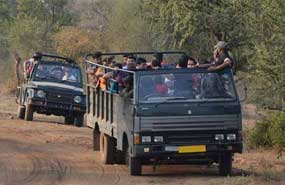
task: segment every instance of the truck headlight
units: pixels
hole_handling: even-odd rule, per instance
[[[75,96],[74,99],[75,104],[76,103],[80,103],[82,100],[80,96]]]
[[[46,94],[43,90],[38,90],[37,92],[37,96],[41,98],[43,98],[47,95]]]
[[[227,137],[227,140],[231,141],[236,140],[236,134],[227,134],[226,139]]]
[[[150,143],[151,141],[151,136],[142,136],[141,140],[142,138],[142,143]]]
[[[215,136],[215,140],[224,140],[224,135],[222,134],[216,134]]]
[[[163,141],[163,136],[154,136],[154,142],[158,143],[162,143]]]

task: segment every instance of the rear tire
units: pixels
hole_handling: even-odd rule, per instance
[[[232,153],[230,152],[226,152],[222,154],[221,157],[219,164],[219,174],[222,176],[226,176],[231,175],[232,171]]]
[[[33,110],[33,106],[29,104],[26,105],[25,114],[25,120],[28,121],[32,121],[33,119],[33,115],[34,111]]]
[[[101,134],[100,139],[100,148],[102,159],[103,164],[112,164],[114,163],[115,149],[115,140],[109,136],[105,134]]]
[[[84,115],[78,115],[80,116],[76,116],[74,120],[74,125],[77,127],[82,127],[83,125],[84,119]]]
[[[20,119],[24,119],[25,117],[25,107],[24,106],[20,106],[19,104],[18,108],[17,117]]]

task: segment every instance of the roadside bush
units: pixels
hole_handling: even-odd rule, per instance
[[[15,94],[17,90],[17,79],[15,77],[11,77],[7,79],[6,79],[5,83],[2,85],[1,89],[1,93],[4,94]]]
[[[281,150],[285,149],[285,112],[281,112],[273,114],[270,117],[262,121],[257,122],[255,127],[251,132],[249,136],[249,142],[250,146],[255,147],[273,147],[278,149]]]

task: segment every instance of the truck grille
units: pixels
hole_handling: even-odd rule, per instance
[[[72,103],[73,95],[68,93],[58,92],[48,92],[48,96],[47,97],[48,101],[60,103]]]
[[[220,130],[233,129],[237,129],[241,128],[241,124],[240,120],[239,115],[209,115],[205,116],[199,115],[201,116],[190,116],[156,117],[142,117],[140,121],[140,127],[141,131],[153,131],[151,132],[158,131],[187,131]]]

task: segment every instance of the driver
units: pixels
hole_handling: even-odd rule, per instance
[[[72,72],[72,69],[68,67],[63,67],[64,73],[64,77],[63,75],[62,80],[66,81],[70,81],[75,82],[76,81],[76,77],[75,76]]]
[[[52,74],[50,75],[59,80],[62,80],[63,74],[63,72],[61,68],[60,67],[57,67],[53,68],[50,74]]]

